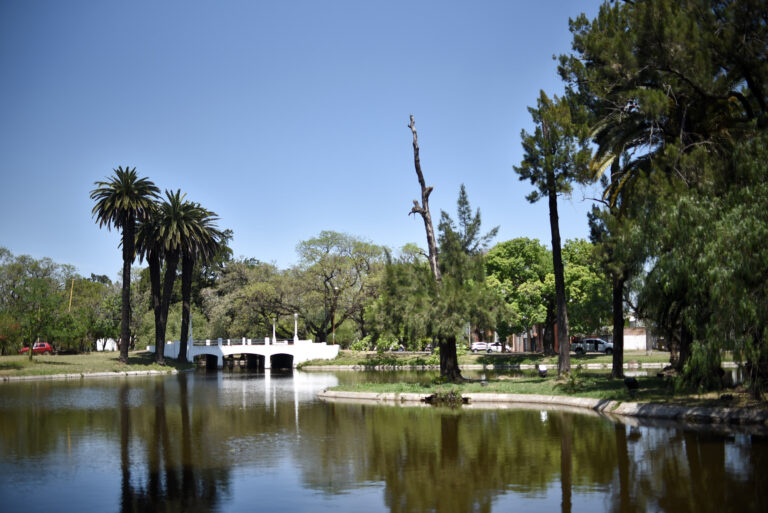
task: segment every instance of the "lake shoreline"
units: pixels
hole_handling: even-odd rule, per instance
[[[477,393],[466,393],[461,396],[468,399],[470,405],[530,405],[559,406],[589,410],[603,414],[616,415],[628,417],[639,417],[697,423],[753,425],[768,425],[768,409],[761,409],[740,407],[730,408],[699,406],[691,406],[651,403],[625,402],[612,400],[565,396],[529,394]],[[433,394],[403,393],[350,392],[344,391],[323,390],[317,396],[324,400],[339,400],[385,404],[396,404],[409,405],[422,404]]]
[[[309,371],[363,371],[378,370],[391,371],[440,370],[440,365],[401,365],[379,364],[367,365],[363,364],[351,365],[319,365],[313,364],[311,365],[301,365],[298,370]],[[459,364],[460,370],[537,370],[542,364],[492,364]],[[624,363],[623,368],[629,370],[664,369],[670,363],[650,362],[636,362],[634,363]],[[581,370],[591,370],[612,369],[612,363],[572,363],[572,369]],[[720,364],[722,368],[733,369],[738,367],[738,363],[725,361]],[[550,368],[556,368],[556,365],[544,365]]]
[[[146,376],[173,375],[179,372],[176,368],[166,370],[146,370],[107,372],[80,373],[27,375],[21,376],[0,376],[0,382],[50,381],[59,380],[74,380],[90,378],[112,378],[123,377]]]

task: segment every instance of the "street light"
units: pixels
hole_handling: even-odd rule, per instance
[[[332,314],[332,345],[335,345],[335,313],[337,301],[336,294],[338,291],[338,287],[334,285],[334,296]]]
[[[273,317],[272,336],[272,344],[274,345],[276,342],[276,331],[275,327],[276,323],[276,317]]]

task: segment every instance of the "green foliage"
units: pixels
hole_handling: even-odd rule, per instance
[[[573,54],[560,57],[560,74],[566,82],[567,101],[581,105],[591,129],[590,139],[596,150],[589,167],[605,188],[605,210],[593,213],[593,241],[599,245],[599,257],[607,273],[617,280],[629,279],[632,289],[624,300],[637,299],[638,312],[651,320],[680,349],[684,386],[698,388],[718,385],[710,374],[720,348],[733,348],[749,362],[751,390],[759,396],[768,371],[765,354],[766,300],[764,291],[768,266],[765,254],[766,176],[765,132],[768,127],[768,60],[765,52],[767,7],[765,3],[743,0],[730,2],[651,0],[604,3],[593,21],[582,15],[571,22]]]
[[[572,333],[585,335],[597,333],[601,328],[609,324],[611,313],[611,288],[610,281],[601,268],[595,246],[584,240],[578,239],[567,241],[563,248],[564,272],[569,324]]]
[[[349,345],[348,349],[352,351],[367,351],[374,347],[373,342],[373,338],[369,335],[362,339],[356,340]]]
[[[552,266],[551,253],[537,240],[519,238],[497,244],[488,253],[485,258],[486,282],[503,300],[506,308],[499,311],[502,317],[499,321],[500,334],[520,333],[528,330],[535,325],[545,322],[547,315],[547,310],[553,308],[551,292],[545,285],[547,275],[551,273]]]
[[[498,232],[499,226],[492,228],[486,235],[480,235],[481,223],[481,217],[479,207],[473,215],[464,184],[462,183],[457,202],[457,225],[445,211],[441,211],[441,218],[438,226],[440,250],[445,251],[449,245],[455,245],[454,250],[469,255],[477,255],[483,253]]]
[[[346,234],[330,231],[323,231],[317,237],[298,243],[297,248],[300,264],[288,273],[294,297],[288,298],[291,312],[298,312],[304,320],[307,331],[313,334],[316,340],[329,340],[334,326],[340,326],[348,319],[358,324],[359,336],[366,336],[365,309],[367,303],[377,296],[381,272],[383,268],[384,252],[383,248],[364,240]]]
[[[700,393],[711,390],[718,390],[722,388],[723,383],[721,377],[722,372],[721,367],[720,344],[714,343],[705,344],[701,343],[694,343],[692,349],[690,358],[685,362],[684,371],[675,381],[675,387],[678,392],[695,392]]]
[[[155,322],[153,310],[147,310],[140,316],[138,329],[135,335],[136,339],[136,347],[143,350],[146,346],[155,344]],[[191,311],[192,319],[191,323],[192,327],[192,331],[191,336],[196,340],[202,340],[208,338],[217,338],[220,336],[223,338],[237,338],[228,334],[225,336],[219,335],[215,337],[211,336],[211,331],[208,320],[201,310],[196,306],[192,306]],[[165,340],[179,341],[181,334],[181,322],[182,304],[179,302],[172,305],[169,309]]]
[[[574,369],[566,375],[564,381],[556,385],[556,387],[564,391],[568,394],[573,394],[580,390],[583,385],[582,372],[578,369]]]
[[[366,316],[377,337],[390,336],[409,349],[421,350],[428,341],[433,347],[443,343],[454,345],[453,351],[465,351],[456,341],[461,339],[466,331],[467,323],[484,328],[494,329],[500,301],[485,282],[483,258],[479,253],[495,234],[495,229],[485,235],[480,234],[480,211],[473,214],[463,186],[457,204],[459,222],[455,223],[447,213],[443,212],[439,230],[441,283],[437,283],[426,260],[412,247],[405,247],[398,258],[389,255],[378,297],[367,309]],[[432,361],[440,357],[432,355]]]
[[[462,396],[460,392],[453,388],[447,391],[440,391],[436,392],[427,398],[426,402],[435,406],[447,406],[452,408],[456,408],[464,404],[465,400]]]
[[[541,90],[536,108],[528,107],[536,127],[532,135],[523,130],[521,134],[524,157],[520,165],[513,168],[521,180],[529,180],[535,189],[526,197],[533,204],[543,197],[547,198],[552,194],[568,194],[571,190],[571,182],[584,176],[590,154],[586,146],[587,127],[578,122],[578,116],[573,115],[572,110],[578,108],[578,104],[571,104],[565,99],[555,97],[551,99]]]
[[[554,278],[551,252],[537,240],[519,238],[497,244],[487,254],[485,259],[486,283],[503,299],[505,307],[499,311],[498,332],[503,337],[509,334],[526,332],[534,326],[554,317]],[[596,248],[588,242],[580,240],[568,240],[563,247],[563,258],[565,266],[565,285],[569,322],[574,333],[588,334],[596,332],[605,325],[610,315],[610,284],[602,270],[595,254]]]
[[[118,289],[113,285],[84,279],[74,274],[72,266],[57,264],[47,258],[38,260],[25,255],[15,257],[3,247],[0,256],[0,343],[4,352],[13,354],[24,345],[28,345],[38,340],[47,341],[60,349],[89,350],[94,346],[96,339],[117,336],[120,317]]]
[[[128,363],[128,348],[131,330],[130,290],[131,282],[130,275],[132,263],[135,257],[135,239],[136,223],[146,218],[153,207],[154,201],[159,195],[159,190],[152,182],[145,178],[139,178],[135,169],[118,167],[110,180],[95,182],[96,188],[90,192],[90,198],[96,202],[92,212],[100,226],[115,227],[122,231],[122,253],[123,257],[121,321],[120,350],[122,363]]]

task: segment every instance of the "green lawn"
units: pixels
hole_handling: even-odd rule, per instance
[[[439,365],[438,356],[420,353],[398,352],[385,352],[381,353],[373,352],[341,350],[335,360],[314,360],[301,365],[324,366],[334,366],[343,365],[372,367],[379,365],[399,366],[420,365]],[[542,364],[557,366],[557,356],[547,356],[535,353],[467,353],[459,356],[459,365],[487,365],[504,366],[529,364],[533,365]],[[624,363],[652,363],[669,361],[669,353],[658,351],[648,354],[644,351],[626,351],[624,357]],[[611,365],[613,356],[594,353],[582,356],[571,355],[571,361],[573,365],[578,364],[599,363]]]
[[[654,376],[637,377],[639,388],[635,396],[630,395],[622,379],[613,379],[605,372],[583,372],[575,371],[568,380],[551,377],[542,378],[534,374],[519,376],[501,376],[495,379],[489,379],[484,384],[476,380],[458,384],[444,384],[437,382],[428,384],[410,383],[369,383],[347,384],[333,388],[333,390],[358,392],[393,393],[444,394],[451,391],[461,394],[474,393],[534,394],[550,396],[568,396],[610,400],[625,402],[648,402],[692,406],[745,406],[766,408],[768,404],[752,400],[742,389],[702,394],[692,394],[676,393],[671,380]],[[726,400],[720,398],[722,393],[729,393],[734,398]]]
[[[128,365],[123,364],[118,361],[119,354],[115,352],[93,352],[88,354],[68,355],[34,356],[30,363],[27,355],[0,356],[0,376],[22,376],[89,373],[102,372],[115,372],[180,369],[192,368],[192,364],[178,364],[172,359],[167,359],[168,366],[160,366],[154,363],[154,354],[146,352],[130,352]]]
[[[443,393],[453,390],[462,394],[471,393],[536,394],[545,395],[565,395],[624,401],[630,400],[631,398],[622,380],[610,379],[606,373],[584,373],[574,372],[571,379],[563,380],[552,377],[543,378],[533,375],[509,377],[503,376],[485,381],[484,384],[475,380],[459,384],[442,384],[437,382],[429,384],[409,383],[366,383],[343,385],[333,389],[337,390],[382,393],[401,393],[405,392],[426,394]],[[673,398],[673,389],[670,383],[658,377],[637,377],[640,387],[637,399],[664,401]]]

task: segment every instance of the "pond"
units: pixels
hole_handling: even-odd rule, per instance
[[[768,437],[763,429],[728,429],[633,420],[619,422],[588,412],[536,408],[450,409],[322,402],[315,397],[318,390],[351,380],[368,379],[360,373],[271,372],[256,374],[234,371],[183,373],[175,376],[98,380],[5,383],[0,386],[0,510],[32,512],[62,510],[91,511],[352,511],[381,512],[600,511],[643,512],[768,511],[768,487],[759,485],[768,470]],[[409,380],[429,380],[430,374],[408,373]],[[403,375],[375,373],[376,379],[400,379]]]

